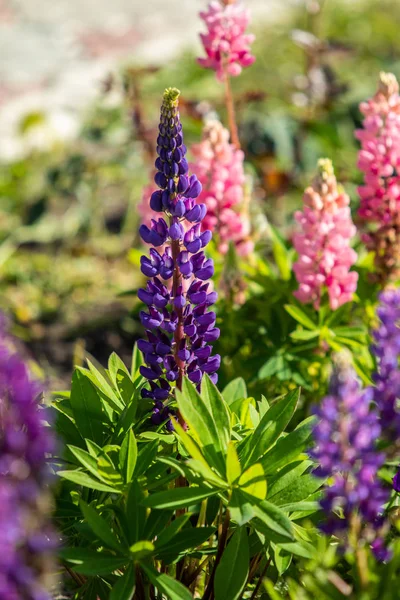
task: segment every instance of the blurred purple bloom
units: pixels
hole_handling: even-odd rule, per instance
[[[50,429],[43,424],[42,412],[38,404],[38,398],[41,390],[37,383],[30,378],[27,367],[15,350],[5,331],[5,327],[1,323],[0,328],[0,532],[0,600],[50,600],[51,596],[46,592],[44,578],[48,572],[49,560],[54,549],[54,538],[48,517],[50,510],[50,503],[46,489],[49,473],[46,462],[46,455],[53,450],[54,444]]]
[[[374,394],[374,400],[378,408],[381,420],[382,434],[391,441],[399,440],[400,433],[400,412],[397,407],[397,403],[400,396],[400,371],[399,367],[400,345],[400,290],[390,289],[381,293],[379,298],[380,302],[377,312],[380,322],[378,327],[373,333],[374,343],[371,349],[377,360],[377,371],[373,377],[375,383]]]
[[[383,506],[387,500],[389,494],[382,486],[378,477],[378,471],[384,461],[384,455],[376,451],[376,441],[381,432],[378,415],[371,407],[373,395],[372,389],[361,390],[353,371],[348,365],[337,365],[331,381],[330,393],[315,410],[318,420],[313,431],[315,446],[309,454],[319,463],[314,475],[325,478],[332,478],[332,482],[324,491],[320,504],[326,515],[326,519],[321,528],[326,534],[349,535],[356,521],[361,523],[358,535],[363,539],[375,544],[377,558],[383,555],[382,544],[378,543],[382,520]]]

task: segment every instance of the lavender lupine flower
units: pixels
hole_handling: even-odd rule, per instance
[[[400,290],[394,289],[388,289],[380,294],[379,299],[380,303],[377,310],[377,314],[380,320],[380,324],[373,332],[374,343],[371,349],[377,359],[377,371],[373,376],[375,384],[374,393],[374,400],[378,408],[380,415],[383,435],[391,441],[397,441],[400,436],[400,411],[397,405],[400,397],[400,370],[399,366],[400,348]]]
[[[375,443],[381,432],[378,415],[371,407],[373,393],[371,388],[361,390],[354,373],[348,365],[340,361],[331,380],[330,392],[315,412],[318,419],[313,431],[316,446],[309,454],[319,463],[314,475],[325,478],[330,477],[334,482],[325,489],[320,505],[327,517],[321,528],[326,534],[334,534],[343,539],[345,544],[351,547],[360,543],[369,543],[378,559],[386,559],[390,556],[384,549],[382,535],[385,525],[382,515],[388,492],[381,486],[377,473],[384,461],[384,455],[376,451]]]
[[[53,450],[53,440],[49,428],[43,425],[42,415],[37,402],[40,390],[36,382],[29,377],[28,369],[13,347],[12,341],[8,338],[2,322],[0,329],[0,533],[0,600],[50,600],[51,596],[46,590],[47,580],[51,565],[51,556],[54,549],[54,538],[48,518],[49,510],[49,499],[46,487],[49,474],[46,465],[46,454]]]
[[[154,400],[155,404],[152,419],[156,425],[168,418],[169,411],[165,403],[171,396],[174,386],[180,388],[183,376],[187,376],[196,386],[200,385],[204,373],[208,374],[213,382],[217,381],[217,373],[220,363],[220,355],[211,356],[212,348],[210,344],[219,337],[219,329],[215,327],[216,314],[208,309],[216,300],[217,294],[211,290],[208,282],[214,271],[213,261],[206,258],[203,250],[211,238],[211,231],[201,231],[201,223],[206,213],[206,205],[195,202],[201,191],[201,185],[195,175],[189,176],[186,154],[178,108],[179,90],[171,88],[164,92],[158,138],[155,182],[159,188],[149,199],[152,210],[164,214],[165,218],[152,221],[151,229],[145,225],[140,226],[140,235],[145,242],[153,245],[149,257],[141,256],[141,271],[150,278],[146,287],[138,292],[139,298],[148,306],[148,310],[140,313],[141,322],[146,329],[147,339],[139,339],[138,346],[143,353],[146,365],[141,367],[141,373],[149,382],[149,387],[142,390],[142,396]],[[163,254],[159,253],[156,248],[163,245]],[[167,427],[171,428],[172,424],[168,421]]]

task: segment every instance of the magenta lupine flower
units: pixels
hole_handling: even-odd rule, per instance
[[[238,76],[244,68],[254,63],[255,58],[251,53],[250,45],[254,40],[254,35],[245,33],[250,20],[250,13],[241,3],[233,2],[222,2],[214,0],[209,5],[206,11],[199,12],[207,27],[207,33],[199,34],[206,54],[206,58],[198,58],[199,64],[206,68],[215,70],[218,80],[224,80],[225,72],[231,76]]]
[[[365,224],[366,232],[363,239],[368,249],[375,252],[375,264],[378,276],[383,282],[397,278],[399,271],[400,248],[400,105],[399,86],[394,75],[381,72],[377,93],[370,99],[360,104],[360,110],[364,116],[363,129],[357,130],[356,137],[361,141],[361,149],[359,153],[358,166],[364,174],[364,185],[359,187],[360,202],[359,215]]]
[[[167,89],[164,94],[157,144],[157,153],[155,181],[159,189],[153,193],[150,199],[150,208],[156,212],[163,212],[166,219],[153,220],[151,228],[142,224],[140,231],[142,239],[155,247],[150,250],[150,257],[142,256],[141,261],[141,271],[150,278],[145,289],[139,289],[138,296],[149,309],[140,313],[141,322],[146,329],[147,339],[139,340],[138,347],[143,353],[147,366],[141,367],[141,373],[149,381],[149,387],[142,390],[142,396],[154,400],[155,406],[152,419],[155,424],[160,423],[168,418],[169,411],[165,403],[171,396],[174,386],[180,388],[183,376],[187,376],[196,386],[200,385],[204,373],[208,374],[213,382],[217,381],[220,355],[212,355],[211,343],[219,337],[219,329],[215,327],[216,314],[208,309],[216,300],[217,294],[211,290],[208,281],[215,271],[212,260],[206,258],[203,249],[211,239],[212,234],[209,230],[201,231],[201,224],[206,214],[206,204],[196,203],[202,186],[195,175],[188,176],[189,170],[178,109],[179,90]],[[157,247],[163,247],[162,255],[157,251]]]
[[[377,309],[377,315],[380,320],[380,324],[373,332],[374,341],[372,351],[377,360],[377,370],[373,377],[375,385],[374,389],[374,399],[380,414],[383,435],[391,441],[397,441],[400,436],[400,412],[397,404],[400,397],[400,368],[399,364],[400,352],[400,289],[388,289],[380,294],[379,299],[380,304]]]
[[[46,463],[46,455],[54,449],[53,439],[49,428],[44,426],[38,399],[41,390],[37,383],[31,379],[26,366],[15,350],[2,325],[0,332],[0,532],[0,600],[50,600],[51,596],[46,590],[46,582],[51,564],[51,556],[54,549],[54,537],[49,520],[50,505],[47,488],[49,474]]]
[[[300,287],[294,293],[295,297],[303,303],[312,303],[317,310],[319,308],[323,294],[327,292],[330,308],[334,310],[351,300],[357,286],[358,274],[349,270],[357,258],[357,254],[350,246],[350,242],[356,231],[351,216],[348,196],[337,183],[331,161],[327,159],[321,159],[318,164],[319,172],[311,187],[307,188],[303,197],[304,207],[302,212],[295,212],[295,218],[301,228],[301,232],[294,234],[293,243],[299,257],[293,268]]]
[[[244,155],[242,151],[235,148],[229,141],[229,132],[219,121],[211,121],[205,126],[202,141],[192,146],[191,151],[195,159],[195,164],[191,167],[196,169],[196,173],[202,185],[202,190],[197,201],[204,202],[207,208],[207,213],[202,224],[203,229],[210,229],[216,237],[219,251],[223,254],[229,249],[229,242],[233,242],[239,255],[245,256],[252,252],[254,245],[250,237],[250,222],[245,205],[244,190],[245,177],[243,165]]]
[[[385,528],[385,522],[383,516],[383,506],[388,498],[388,492],[382,486],[377,474],[384,461],[384,455],[376,451],[376,441],[381,432],[378,413],[370,407],[373,396],[372,388],[361,390],[354,373],[346,363],[338,364],[331,380],[330,393],[314,411],[318,419],[313,431],[316,447],[309,452],[319,465],[313,474],[323,478],[330,477],[332,482],[325,489],[320,504],[326,518],[321,528],[325,533],[337,535],[347,547],[364,543],[370,544],[377,558],[385,561],[390,556],[386,549],[382,538]]]

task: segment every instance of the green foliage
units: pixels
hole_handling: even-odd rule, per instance
[[[258,403],[247,397],[245,382],[238,378],[221,393],[206,375],[200,394],[186,378],[177,397],[177,409],[186,423],[185,428],[176,421],[174,434],[165,434],[161,428],[149,428],[146,401],[137,401],[143,378],[137,375],[137,356],[135,352],[133,376],[116,355],[112,355],[107,369],[96,368],[93,364],[75,371],[70,395],[56,398],[53,403],[57,427],[67,450],[56,460],[61,481],[57,514],[65,542],[59,557],[70,570],[85,577],[85,588],[105,582],[108,591],[105,597],[127,599],[150,588],[164,598],[175,599],[192,598],[194,591],[205,594],[212,588],[216,600],[241,598],[247,589],[250,594],[266,563],[282,571],[284,565],[311,555],[310,546],[301,531],[302,510],[309,517],[316,512],[315,493],[321,483],[311,475],[312,463],[302,454],[308,440],[310,419],[288,434],[286,430],[299,398],[298,389],[270,402],[263,399]],[[252,407],[244,421],[240,402]],[[128,426],[124,417],[128,410],[131,418]],[[291,449],[286,459],[287,439]]]

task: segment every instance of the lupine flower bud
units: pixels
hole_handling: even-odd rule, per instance
[[[400,104],[399,87],[395,76],[389,73],[381,73],[377,92],[370,100],[360,103],[360,110],[364,116],[363,129],[356,130],[356,137],[362,143],[357,166],[364,174],[364,185],[359,187],[360,202],[359,215],[364,222],[366,231],[363,239],[368,249],[375,253],[375,266],[378,279],[384,283],[397,278],[399,274],[400,248]]]
[[[223,80],[226,75],[237,76],[241,73],[242,69],[254,63],[255,58],[251,53],[250,45],[254,40],[254,35],[245,33],[250,20],[249,11],[241,4],[236,2],[230,3],[222,3],[218,0],[214,0],[209,5],[207,10],[199,13],[207,27],[207,33],[200,36],[207,57],[198,59],[199,64],[206,68],[215,70],[218,79]]]
[[[46,485],[48,477],[45,455],[53,450],[53,440],[49,428],[43,425],[41,414],[37,401],[40,389],[36,383],[30,379],[27,368],[12,346],[12,342],[7,338],[3,324],[0,329],[0,540],[0,600],[51,600],[51,595],[46,591],[52,564],[51,556],[54,549],[54,538],[48,517],[50,506]]]
[[[301,232],[294,235],[293,242],[299,257],[293,268],[300,288],[293,294],[303,303],[312,303],[317,310],[320,305],[323,293],[327,292],[331,309],[335,310],[345,303],[350,301],[357,286],[358,274],[349,270],[357,258],[356,252],[350,247],[350,241],[356,231],[351,218],[348,195],[338,186],[331,162],[327,159],[321,159],[318,164],[319,171],[312,186],[306,189],[303,199],[304,209],[295,213],[295,218],[301,227]]]
[[[380,324],[373,332],[374,341],[372,351],[377,360],[377,371],[373,376],[375,385],[374,389],[374,399],[380,414],[383,435],[391,441],[398,441],[400,434],[400,412],[397,407],[397,403],[400,396],[400,369],[399,365],[400,349],[400,290],[394,289],[389,289],[380,294],[379,299],[380,303],[377,310],[377,315],[380,320]]]
[[[334,482],[325,489],[320,505],[326,515],[326,519],[321,528],[325,533],[334,534],[343,539],[345,545],[352,546],[366,543],[370,544],[378,559],[386,559],[389,555],[385,552],[381,537],[384,529],[383,506],[387,499],[388,495],[381,485],[377,473],[384,461],[384,456],[376,451],[376,441],[381,432],[378,415],[371,407],[373,393],[371,388],[362,391],[351,368],[345,363],[338,363],[331,381],[330,393],[315,410],[318,421],[313,430],[315,448],[309,453],[319,465],[314,474],[324,478],[329,477]],[[337,514],[339,508],[341,516]]]
[[[208,373],[212,381],[216,382],[220,359],[218,355],[212,357],[209,343],[218,339],[219,331],[215,326],[216,315],[208,309],[216,301],[216,294],[210,290],[207,280],[212,277],[214,269],[212,260],[206,258],[203,249],[211,239],[211,232],[202,231],[201,225],[206,213],[205,205],[197,201],[202,187],[195,174],[190,177],[178,108],[179,90],[167,89],[164,94],[157,144],[157,153],[155,181],[159,189],[153,192],[151,203],[152,208],[164,213],[164,218],[152,222],[151,229],[141,227],[140,232],[145,242],[155,245],[162,241],[164,245],[162,254],[152,247],[149,257],[142,257],[141,262],[142,273],[151,278],[144,289],[139,290],[139,298],[148,306],[148,312],[142,311],[139,316],[146,329],[147,340],[140,340],[137,345],[142,352],[147,366],[141,367],[141,373],[149,382],[149,387],[142,390],[142,397],[154,399],[155,405],[152,419],[155,425],[169,419],[169,409],[164,403],[172,394],[175,386],[180,388],[184,374],[199,387],[204,373]],[[168,421],[167,425],[170,429],[173,425]]]
[[[205,126],[201,143],[192,146],[191,150],[195,160],[196,171],[202,186],[202,191],[198,199],[207,206],[207,213],[203,221],[202,228],[211,230],[216,237],[219,251],[223,254],[227,253],[229,246],[229,242],[233,242],[239,255],[245,256],[252,252],[254,244],[250,238],[250,221],[246,210],[244,198],[244,188],[245,178],[243,166],[244,155],[242,151],[235,148],[229,141],[229,132],[217,121],[211,121]]]

